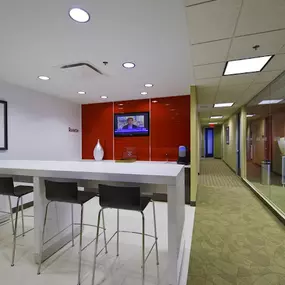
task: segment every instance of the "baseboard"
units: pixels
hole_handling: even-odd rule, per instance
[[[31,201],[29,202],[28,202],[23,205],[23,209],[27,209],[28,208],[33,207],[34,203],[35,202]],[[12,212],[15,213],[16,212],[16,208],[18,207],[14,207],[13,209],[12,207]]]
[[[195,207],[196,207],[196,201],[190,201],[190,206]]]
[[[282,211],[273,203],[265,196],[260,193],[247,179],[243,179],[242,177],[242,180],[244,183],[252,192],[270,211],[275,215],[277,219],[285,225],[285,216],[281,213]]]

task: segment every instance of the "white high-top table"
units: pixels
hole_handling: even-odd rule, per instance
[[[134,183],[158,185],[166,185],[160,189],[166,189],[168,197],[168,263],[169,285],[178,285],[182,261],[185,244],[183,232],[184,231],[185,203],[184,167],[176,164],[156,163],[149,162],[121,163],[116,163],[112,161],[104,161],[100,162],[90,161],[40,161],[8,160],[0,160],[0,174],[13,175],[32,176],[34,185],[35,244],[35,257],[37,262],[39,256],[44,214],[46,204],[44,180],[48,178],[51,179],[63,179],[96,181],[115,182]],[[43,255],[45,259],[57,251],[65,244],[71,240],[71,230],[69,226],[71,222],[70,205],[62,203],[53,204],[54,209],[49,211],[49,216],[46,233],[46,240],[60,232],[56,239],[49,241]],[[79,221],[80,212],[78,207],[74,207],[74,216],[75,222]]]

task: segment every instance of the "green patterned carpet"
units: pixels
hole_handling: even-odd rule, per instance
[[[230,285],[234,284],[243,285],[285,285],[285,228],[275,217],[251,192],[229,168],[221,160],[206,159],[201,161],[201,172],[198,191],[197,204],[191,252],[188,285]]]

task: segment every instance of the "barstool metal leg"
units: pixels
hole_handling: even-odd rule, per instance
[[[81,273],[81,267],[82,251],[82,243],[83,227],[83,211],[84,207],[82,203],[81,207],[81,211],[80,228],[80,234],[79,251],[79,258],[78,275],[78,285],[80,285]]]
[[[10,211],[11,220],[12,226],[12,231],[14,235],[14,223],[13,214],[12,207],[11,198],[12,197],[8,196]]]
[[[37,274],[39,275],[41,270],[42,258],[43,254],[44,240],[44,236],[46,224],[47,218],[48,209],[49,205],[52,202],[48,202],[46,206],[45,216],[44,217],[44,221],[42,235],[42,240],[40,252],[39,259],[38,271]]]
[[[11,266],[14,266],[15,253],[16,249],[16,244],[17,230],[18,216],[19,208],[19,204],[20,198],[18,198],[17,201],[16,216],[15,222],[14,235],[13,242],[13,246],[12,261]]]
[[[144,285],[145,281],[145,219],[144,214],[145,213],[141,212],[142,218],[142,285]]]
[[[71,216],[72,230],[72,247],[74,247],[74,215],[73,208],[73,204],[71,204]]]
[[[23,197],[21,197],[21,207],[22,221],[22,236],[24,237],[25,236],[24,221],[24,216],[23,201]]]
[[[155,241],[156,255],[157,265],[159,265],[158,247],[158,243],[157,230],[156,218],[155,205],[154,201],[152,199],[153,210],[154,226]]]
[[[119,209],[117,209],[117,256],[119,256]]]
[[[108,253],[107,246],[106,232],[105,221],[104,215],[104,211],[102,209],[102,216],[103,226],[104,236],[105,250],[106,255]]]
[[[101,208],[98,214],[97,228],[96,237],[95,245],[94,260],[93,266],[92,283],[90,284],[94,285],[95,279],[96,264],[97,258],[98,247],[99,233],[100,220],[101,214],[103,210],[102,208]]]

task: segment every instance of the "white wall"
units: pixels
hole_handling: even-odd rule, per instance
[[[52,96],[37,92],[0,81],[0,100],[4,100],[8,102],[8,151],[0,151],[0,159],[16,159],[23,160],[27,159],[34,160],[81,160],[81,106],[77,104]],[[68,127],[79,129],[79,133],[70,133]],[[33,197],[29,197],[29,200]]]

